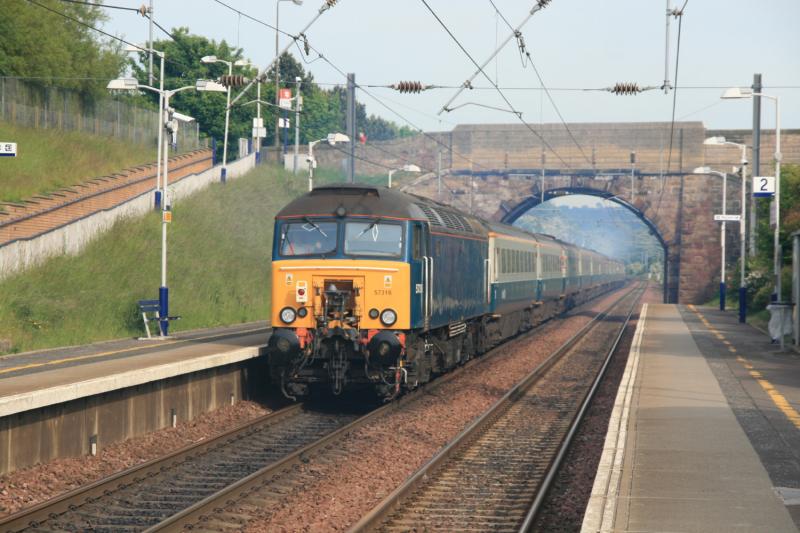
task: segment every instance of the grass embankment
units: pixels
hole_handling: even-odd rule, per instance
[[[8,157],[0,158],[0,201],[16,202],[35,195],[49,192],[93,178],[119,171],[125,168],[155,161],[157,157],[155,146],[149,147],[112,138],[77,132],[52,129],[47,130],[23,127],[0,121],[0,141],[18,143],[18,155],[14,158]]]
[[[306,176],[295,177],[271,166],[265,165],[225,185],[216,184],[174,205],[173,223],[169,225],[169,262],[170,312],[183,317],[181,321],[173,323],[173,329],[181,330],[267,319],[270,300],[269,274],[274,215],[291,199],[307,191]],[[0,282],[0,339],[10,340],[14,351],[80,344],[106,339],[139,336],[144,330],[136,305],[137,299],[156,298],[160,277],[160,217],[156,212],[144,217],[120,221],[106,234],[89,245],[82,255],[56,257],[41,266]],[[342,180],[341,176],[324,171],[317,175],[317,184]],[[378,176],[358,179],[371,184],[385,178]]]

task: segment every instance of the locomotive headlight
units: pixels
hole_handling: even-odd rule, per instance
[[[380,317],[381,322],[386,326],[390,326],[394,324],[397,320],[397,315],[395,311],[391,309],[386,309],[381,312]]]
[[[289,324],[295,321],[296,317],[296,313],[294,309],[290,307],[284,307],[280,312],[280,318],[284,323]]]

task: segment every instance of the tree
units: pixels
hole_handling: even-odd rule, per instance
[[[3,0],[2,5],[3,14],[0,20],[0,75],[21,77],[31,84],[42,88],[54,86],[78,91],[85,103],[90,103],[103,94],[107,80],[117,77],[124,67],[125,59],[118,43],[101,41],[98,34],[85,26],[54,13],[56,11],[95,27],[106,18],[100,7],[80,4],[69,4],[52,0],[39,0],[53,12],[23,0]]]
[[[281,87],[293,87],[298,76],[302,79],[301,90],[304,100],[301,118],[301,142],[305,143],[325,137],[328,133],[346,130],[346,90],[340,86],[324,89],[315,83],[313,75],[305,71],[301,63],[292,54],[286,53],[281,56],[280,67]],[[193,83],[198,79],[216,79],[227,73],[227,64],[201,64],[200,57],[214,55],[227,61],[235,61],[243,58],[242,49],[232,47],[225,41],[217,42],[204,37],[190,34],[188,28],[178,28],[173,31],[174,40],[162,40],[154,43],[154,48],[165,52],[167,60],[165,67],[165,87],[169,89]],[[197,118],[204,133],[221,141],[224,135],[225,93],[201,93],[187,91],[178,94],[170,101],[173,108]],[[411,129],[399,127],[392,122],[375,116],[367,116],[365,106],[357,102],[357,119],[360,131],[365,131],[370,140],[383,140],[411,134]],[[256,114],[255,105],[244,105],[257,97],[254,87],[231,109],[229,146],[238,138],[251,136],[251,120]],[[262,105],[262,116],[266,129],[265,147],[274,144],[275,131],[274,126],[281,112],[273,105]],[[261,99],[269,103],[275,102],[275,67],[269,69],[262,86]],[[140,53],[137,61],[132,61],[132,72],[139,81],[147,79],[147,54]],[[253,79],[261,69],[246,67],[235,67],[234,72]],[[146,96],[153,102],[157,101],[157,95],[151,93]],[[232,91],[234,97],[242,89]]]

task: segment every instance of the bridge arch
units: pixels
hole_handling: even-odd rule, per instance
[[[511,225],[530,210],[550,200],[576,195],[593,196],[616,204],[629,210],[643,222],[662,247],[664,254],[664,270],[663,289],[664,301],[669,302],[671,298],[669,292],[669,244],[656,224],[646,216],[644,212],[620,196],[609,191],[586,187],[561,187],[544,191],[544,193],[529,195],[516,204],[507,208],[506,212],[500,217],[499,222]]]

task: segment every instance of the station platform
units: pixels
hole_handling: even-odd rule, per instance
[[[649,304],[642,311],[624,375],[621,382],[582,528],[582,532],[675,531],[687,532],[734,531],[795,532],[800,520],[800,357],[789,349],[783,352],[760,330],[738,323],[736,314],[703,307]]]
[[[0,356],[0,418],[10,415],[86,397],[239,362],[257,357],[263,353],[271,330],[265,322],[254,323],[178,333],[166,340],[148,340],[126,339],[86,345]]]

